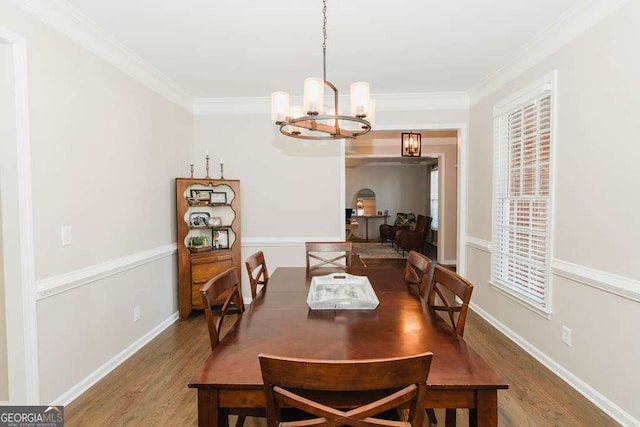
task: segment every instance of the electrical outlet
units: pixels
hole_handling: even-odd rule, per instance
[[[563,325],[562,330],[562,342],[568,346],[571,346],[572,333],[571,329]]]
[[[140,320],[141,316],[141,309],[139,305],[138,305],[133,308],[133,320],[134,322]]]
[[[72,245],[72,227],[70,226],[62,226],[61,229],[61,242],[62,246]]]

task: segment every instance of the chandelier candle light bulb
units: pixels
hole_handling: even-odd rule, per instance
[[[302,106],[298,105],[293,105],[295,106],[290,107],[290,117],[295,119],[301,117],[306,116],[304,115]],[[298,135],[302,134],[303,129],[300,127],[295,126],[291,126],[289,127],[291,135]]]
[[[277,124],[278,123],[283,123],[288,115],[289,117],[289,105],[290,99],[288,93],[280,91],[272,93],[272,121]]]
[[[363,118],[367,117],[367,112],[369,108],[369,103],[370,93],[369,84],[365,82],[357,82],[351,84],[350,88],[351,110],[351,115],[355,117]]]
[[[320,78],[311,77],[304,80],[304,97],[303,110],[309,116],[321,114],[323,112],[324,90],[324,80]]]

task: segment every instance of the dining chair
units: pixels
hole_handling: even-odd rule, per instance
[[[389,224],[381,224],[379,228],[381,244],[388,240],[392,242],[392,246],[393,246],[395,235],[398,230],[403,229],[409,229],[410,225],[408,217],[408,214],[404,213],[398,212],[396,216],[396,219],[393,225]]]
[[[269,275],[264,255],[262,251],[258,251],[247,258],[245,264],[247,270],[250,283],[250,287],[252,296],[252,299],[256,298],[258,287],[258,285],[261,285],[263,290],[266,287],[269,279]]]
[[[396,244],[396,250],[403,250],[403,256],[405,251],[415,250],[417,251],[424,252],[424,247],[426,240],[426,238],[430,230],[432,221],[432,217],[421,215],[418,214],[414,230],[399,230],[396,234],[394,240]]]
[[[225,317],[233,307],[238,316],[234,322],[240,317],[244,309],[240,287],[240,281],[235,267],[232,267],[215,276],[204,284],[200,291],[201,298],[204,306],[205,319],[208,327],[211,348],[212,350],[217,346],[220,341],[220,332]],[[243,427],[246,416],[265,417],[265,410],[258,410],[236,409],[229,409],[229,414],[237,415],[236,427]],[[218,308],[212,304],[223,296],[221,295],[227,295],[221,307]],[[216,314],[218,318],[217,323],[215,320]]]
[[[427,304],[432,311],[439,312],[446,312],[444,318],[450,322],[450,325],[460,337],[463,338],[469,304],[473,290],[473,285],[466,279],[455,272],[439,265],[436,265],[434,270],[427,297]],[[456,408],[448,408],[445,412],[445,422],[446,426],[455,426],[456,422]],[[435,415],[431,409],[427,409],[427,414],[431,425],[436,423]],[[470,420],[475,418],[475,409],[470,407],[469,412]]]
[[[431,267],[431,260],[424,255],[412,250],[409,252],[404,271],[404,279],[408,286],[415,286],[417,289],[418,296],[424,296],[428,285]]]
[[[333,267],[346,268],[351,267],[351,260],[353,248],[352,242],[348,241],[342,242],[305,242],[306,258],[306,268],[309,270],[320,267]],[[334,257],[330,257],[326,255],[318,255],[323,253],[342,253]],[[311,265],[311,259],[318,261],[316,264]],[[344,259],[344,264],[340,261]]]
[[[268,427],[312,425],[355,426],[421,426],[424,419],[423,409],[426,397],[426,383],[433,354],[429,352],[406,357],[363,360],[319,360],[291,358],[260,354],[259,359],[263,377]],[[304,412],[308,419],[289,422],[282,420],[280,407],[292,407]],[[408,421],[402,422],[381,417],[400,407],[409,408]]]

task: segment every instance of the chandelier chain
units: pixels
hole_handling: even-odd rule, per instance
[[[323,52],[323,80],[327,81],[326,76],[326,48],[327,32],[326,28],[327,22],[326,12],[327,8],[326,0],[323,0],[323,42],[322,46]]]

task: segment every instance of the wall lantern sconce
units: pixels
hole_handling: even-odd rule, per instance
[[[401,133],[402,138],[401,141],[402,142],[401,149],[401,155],[404,157],[421,157],[421,134],[417,133]]]

